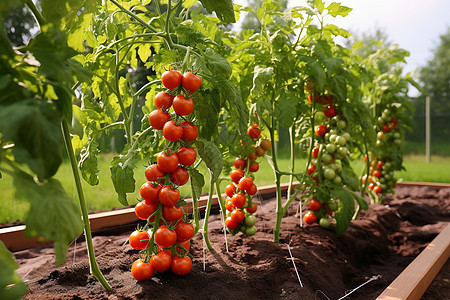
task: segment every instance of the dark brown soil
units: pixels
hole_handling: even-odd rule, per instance
[[[338,299],[375,276],[382,276],[372,280],[344,299],[375,299],[450,221],[450,189],[434,189],[423,187],[399,187],[395,196],[389,198],[385,205],[375,204],[367,211],[362,212],[358,220],[354,221],[342,237],[336,238],[333,229],[324,230],[317,225],[312,225],[301,228],[299,224],[298,204],[293,204],[282,225],[281,243],[273,243],[272,236],[275,203],[274,199],[263,199],[259,210],[256,214],[258,218],[258,232],[252,237],[227,235],[229,249],[227,253],[220,217],[214,214],[210,219],[209,234],[214,250],[207,251],[203,261],[203,246],[201,235],[197,234],[192,243],[190,256],[193,260],[193,269],[187,276],[180,277],[168,272],[158,275],[147,281],[136,283],[129,271],[132,262],[138,258],[138,253],[126,244],[130,231],[118,235],[94,237],[97,260],[104,275],[113,287],[113,291],[107,293],[90,273],[83,241],[70,246],[65,266],[55,267],[52,248],[38,248],[14,253],[20,266],[18,273],[28,283],[30,292],[24,299]],[[450,299],[448,263],[422,299]],[[299,284],[288,249],[288,243],[303,285]]]

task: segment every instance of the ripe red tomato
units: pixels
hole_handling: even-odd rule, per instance
[[[380,139],[383,137],[384,133],[383,131],[379,131],[377,134],[377,138]]]
[[[257,127],[252,125],[248,129],[248,134],[251,138],[255,139],[258,139],[260,136],[261,130]]]
[[[183,246],[188,252],[190,248],[190,240],[187,240],[183,242],[178,241],[175,243],[181,244],[179,245]],[[177,246],[176,248],[176,252],[180,254],[184,255],[186,251],[183,249]]]
[[[246,209],[248,213],[254,214],[257,210],[257,204],[255,203],[253,203],[251,207],[247,207]]]
[[[169,70],[171,71],[166,71],[162,74],[161,79],[162,82],[164,86],[168,89],[174,89],[178,87],[181,84],[182,76],[180,72],[173,70]]]
[[[368,187],[368,190],[373,190],[375,186],[375,184],[374,183],[370,183]]]
[[[237,184],[244,175],[243,171],[240,169],[236,169],[230,172],[230,177],[233,182]]]
[[[160,170],[157,164],[153,164],[149,166],[148,166],[145,171],[145,175],[148,181],[156,182],[160,182],[162,181],[157,179],[161,177],[162,177],[166,174],[161,170]]]
[[[189,240],[194,236],[195,230],[193,225],[188,223],[186,223],[183,221],[179,221],[177,225],[175,230],[177,235],[177,241],[183,242]]]
[[[231,201],[234,207],[239,208],[240,208],[245,205],[246,199],[245,195],[242,193],[238,193],[232,196]]]
[[[253,184],[253,179],[250,177],[244,177],[239,180],[238,187],[241,191],[244,191],[250,188]]]
[[[175,231],[174,230],[170,230],[166,225],[163,225],[156,230],[154,236],[155,242],[162,248],[167,248],[171,246],[175,243],[177,239],[177,235]]]
[[[179,161],[180,164],[186,166],[192,165],[195,161],[197,156],[197,154],[196,150],[192,148],[188,148],[183,146],[181,146],[178,151],[177,154]]]
[[[316,211],[320,210],[321,206],[321,203],[318,201],[314,199],[311,199],[309,202],[308,207],[309,205],[309,207],[312,211]]]
[[[189,172],[185,169],[181,167],[177,167],[177,168],[175,171],[171,172],[170,176],[171,182],[175,184],[176,185],[180,186],[184,185],[188,182],[189,178]]]
[[[163,272],[167,270],[171,267],[172,259],[170,252],[166,250],[164,250],[151,257],[150,262],[152,266],[154,271],[161,272]]]
[[[231,211],[229,212],[233,211],[234,207],[232,202],[230,199],[226,201],[226,203],[225,208],[229,211]]]
[[[173,95],[168,94],[163,91],[160,91],[155,97],[154,101],[155,105],[158,109],[167,110],[172,106],[172,103],[175,96]]]
[[[251,161],[252,161],[256,160],[258,156],[257,156],[256,152],[253,152],[249,154],[248,157]]]
[[[236,191],[236,186],[233,184],[228,184],[225,189],[225,193],[227,196],[231,198],[235,193]]]
[[[332,105],[333,101],[334,100],[332,95],[323,95],[321,100],[320,103],[320,104],[325,106],[325,105],[329,106],[327,105]]]
[[[320,147],[318,146],[316,146],[316,147],[312,149],[311,153],[312,157],[317,158],[318,156],[319,151]]]
[[[134,230],[136,231],[132,232],[129,238],[129,243],[132,248],[136,250],[142,250],[147,248],[149,244],[149,235],[146,231],[142,231]]]
[[[169,206],[163,206],[162,213],[162,215],[165,221],[168,222],[168,223],[177,221],[183,217],[183,211],[181,207],[177,206],[167,207]]]
[[[258,189],[256,185],[254,184],[253,184],[250,186],[251,187],[245,190],[247,194],[251,196],[255,195],[258,191]]]
[[[308,100],[311,104],[312,102],[312,94],[309,94],[308,96]],[[316,94],[315,98],[316,100],[317,101],[320,97],[320,95]]]
[[[174,274],[179,275],[185,275],[189,273],[191,271],[192,267],[192,263],[191,259],[187,256],[183,258],[182,258],[178,256],[174,256],[172,260],[171,269]]]
[[[152,214],[156,211],[158,207],[158,203],[147,204],[145,201],[142,201],[135,205],[135,213],[138,218],[142,220],[147,220],[151,214]],[[153,216],[150,220],[150,221],[154,221],[154,217]]]
[[[312,91],[315,87],[315,83],[313,81],[309,80],[308,80],[305,85],[305,90],[309,93],[313,92]]]
[[[236,209],[231,212],[230,217],[233,222],[238,224],[242,222],[244,220],[245,216],[244,212]]]
[[[151,278],[153,275],[153,268],[151,264],[149,263],[145,263],[143,260],[139,259],[132,264],[131,271],[132,277],[138,281],[140,281],[145,280]]]
[[[164,206],[171,207],[175,205],[179,200],[180,196],[180,191],[177,189],[172,189],[171,186],[167,185],[161,188],[159,195],[159,200]]]
[[[166,122],[163,127],[163,129],[162,127],[164,139],[165,138],[170,141],[174,142],[180,139],[183,135],[183,127],[175,124],[172,119],[171,121]]]
[[[379,178],[382,176],[382,172],[379,170],[375,170],[374,172],[373,170],[372,176]]]
[[[249,166],[249,171],[252,172],[257,172],[259,169],[259,164],[257,162],[253,161],[252,161]]]
[[[183,95],[177,95],[173,101],[173,107],[175,112],[179,115],[185,116],[191,114],[194,108],[194,103],[192,99],[190,98],[186,99]]]
[[[380,169],[384,166],[384,162],[382,161],[378,161],[376,166],[379,170]]]
[[[152,182],[148,181],[141,186],[140,190],[140,194],[147,204],[157,204],[158,202],[158,195],[160,188],[161,190],[161,185],[157,184],[155,186]]]
[[[183,128],[183,132],[181,138],[184,142],[185,141],[187,140],[189,142],[194,141],[198,136],[198,130],[197,126],[189,122],[185,121],[181,123],[181,127]]]
[[[307,174],[310,175],[315,172],[315,171],[317,167],[315,165],[311,164],[310,164],[307,170]]]
[[[200,76],[194,74],[190,72],[186,72],[182,77],[182,82],[181,82],[185,90],[192,92],[193,92],[199,89],[201,85],[201,80]]]
[[[309,224],[313,224],[317,220],[317,216],[313,213],[310,211],[305,214],[304,219],[305,223]]]
[[[225,221],[225,226],[230,229],[235,229],[237,228],[239,224],[232,221],[231,217],[227,217]]]
[[[178,163],[179,163],[178,157],[175,153],[171,153],[169,149],[168,151],[163,151],[158,154],[157,159],[157,164],[159,169],[164,172],[172,172],[178,167]]]
[[[316,135],[321,136],[321,137],[325,135],[327,131],[327,127],[326,126],[322,124],[323,125],[319,125],[315,127],[315,131]]]
[[[391,127],[387,125],[384,125],[382,129],[384,133],[385,132],[390,132],[391,131]]]
[[[377,185],[373,187],[373,191],[377,194],[380,194],[382,192],[382,188],[379,186]]]
[[[335,107],[331,105],[329,105],[323,110],[323,114],[324,113],[326,117],[331,118],[337,115],[337,111]]]
[[[155,129],[159,130],[163,129],[164,126],[167,121],[169,121],[170,117],[171,116],[167,113],[161,111],[161,110],[158,109],[151,112],[148,117],[150,126],[151,126]]]
[[[234,162],[234,166],[237,170],[238,169],[244,170],[246,166],[246,160],[242,158],[236,158]]]

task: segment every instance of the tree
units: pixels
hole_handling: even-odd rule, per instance
[[[431,125],[434,129],[439,128],[439,130],[434,130],[432,137],[433,141],[448,141],[450,138],[450,130],[447,119],[450,115],[450,104],[449,100],[450,96],[450,74],[448,70],[450,69],[450,27],[448,27],[446,33],[440,36],[440,41],[433,54],[433,58],[428,61],[426,65],[419,70],[419,79],[424,91],[424,95],[430,96],[431,100],[431,115],[433,116]],[[424,100],[416,102],[417,112],[424,112]]]

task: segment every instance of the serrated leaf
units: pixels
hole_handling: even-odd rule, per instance
[[[232,68],[229,63],[224,57],[217,53],[212,49],[208,48],[205,52],[204,56],[206,61],[206,64],[211,73],[215,76],[222,75],[227,78],[231,77],[232,72]]]
[[[343,6],[339,3],[335,2],[333,2],[326,8],[331,16],[335,17],[339,15],[343,17],[347,16],[353,9],[345,6]]]
[[[2,241],[0,241],[0,299],[19,299],[27,293],[27,288],[26,284],[22,282],[18,275],[14,272],[18,267],[17,263],[16,263],[12,254],[6,247]]]
[[[193,194],[192,197],[196,199],[200,197],[202,193],[202,189],[205,184],[204,176],[196,169],[193,169],[189,170],[191,186]]]
[[[282,93],[279,98],[275,103],[275,116],[281,127],[288,129],[293,123],[297,114],[297,110],[296,106],[298,102],[296,98],[286,93]]]
[[[142,44],[144,45],[140,45],[138,49],[138,54],[141,61],[145,63],[148,59],[150,56],[151,58],[152,52],[150,46],[147,44]]]
[[[272,67],[268,67],[266,68],[258,66],[255,66],[254,71],[253,81],[253,85],[250,93],[256,96],[259,95],[264,92],[264,87],[271,79],[274,71]]]
[[[76,202],[67,194],[59,181],[52,178],[47,179],[44,183],[36,183],[30,175],[23,173],[14,173],[15,197],[28,201],[31,205],[28,214],[25,219],[26,229],[24,233],[27,237],[31,237],[41,236],[48,240],[54,241],[54,245],[56,258],[56,264],[61,264],[65,261],[68,245],[82,234],[83,230],[83,226],[80,209]]]
[[[94,138],[90,137],[88,141],[81,150],[80,155],[79,168],[80,168],[83,179],[92,186],[100,184],[99,183],[98,173],[101,171],[98,169],[97,156],[100,152],[98,149],[98,144],[96,135]]]
[[[342,169],[341,176],[343,181],[350,189],[354,190],[358,190],[359,188],[359,180],[357,175],[356,175],[347,159],[342,159],[344,160],[341,160],[342,165]]]
[[[199,140],[198,143],[199,147],[198,148],[198,153],[207,166],[211,173],[211,181],[212,183],[216,182],[220,175],[222,171],[223,165],[223,159],[222,155],[220,151],[214,143],[210,141]]]
[[[234,9],[232,0],[200,0],[200,1],[206,10],[210,13],[215,12],[218,18],[222,21],[226,23],[235,23],[236,21],[234,13]]]
[[[34,99],[28,99],[0,108],[0,132],[6,140],[13,141],[15,145],[13,149],[13,153],[17,162],[22,163],[26,163],[41,181],[54,175],[62,162],[62,147],[63,143],[60,125],[61,120],[61,116],[53,104]]]
[[[139,152],[135,150],[128,150],[126,155],[122,155],[116,156],[112,160],[110,168],[111,174],[111,178],[114,185],[115,190],[117,193],[119,202],[124,205],[128,205],[127,198],[127,193],[131,193],[135,191],[135,187],[134,170],[136,164],[140,159]]]
[[[351,193],[347,190],[343,188],[339,188],[331,191],[332,198],[339,199],[339,207],[335,214],[335,218],[336,222],[335,225],[336,235],[339,236],[343,234],[349,226],[353,216],[355,208],[353,197]]]

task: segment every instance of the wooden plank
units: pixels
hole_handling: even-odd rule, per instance
[[[404,181],[406,182],[402,182],[398,183],[398,186],[413,186],[422,187],[439,188],[450,188],[450,183],[443,183],[425,182],[420,182],[408,181]]]
[[[383,292],[376,300],[413,300],[420,299],[444,264],[445,264],[450,255],[450,222],[447,226],[408,266]]]

